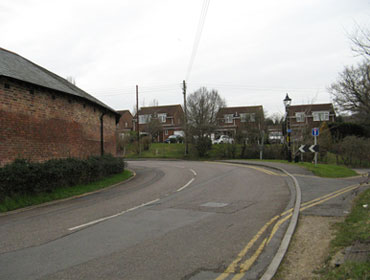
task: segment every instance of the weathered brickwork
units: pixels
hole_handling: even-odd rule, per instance
[[[34,161],[43,161],[54,158],[61,158],[72,157],[85,158],[91,155],[100,155],[101,138],[100,133],[100,118],[104,109],[97,105],[85,99],[35,86],[15,80],[2,77],[0,81],[0,166],[13,161],[17,158],[28,159]],[[115,134],[116,124],[115,115],[108,111],[104,116],[104,152],[116,155],[116,139]]]

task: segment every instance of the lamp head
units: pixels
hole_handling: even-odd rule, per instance
[[[289,97],[287,92],[285,99],[283,100],[285,107],[286,107],[290,106],[292,99],[290,98]]]

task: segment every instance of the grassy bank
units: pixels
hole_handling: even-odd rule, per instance
[[[127,150],[130,151],[126,154],[126,158],[147,158],[180,159],[202,160],[204,159],[198,157],[194,149],[190,144],[190,151],[189,156],[185,157],[184,152],[184,144],[174,144],[152,143],[148,151],[141,151],[140,156],[133,151],[132,147]],[[301,166],[313,172],[317,176],[331,178],[339,178],[357,176],[356,172],[342,165],[328,164],[319,164],[315,165],[308,162],[304,162],[296,163],[292,162],[291,164]],[[212,160],[227,159],[227,145],[213,145],[208,157],[203,160]],[[236,159],[240,154],[241,145],[237,145],[235,151]],[[272,162],[289,163],[285,160],[262,160],[261,162],[265,161]]]
[[[46,193],[46,192],[38,194],[32,195],[19,195],[12,197],[6,197],[3,202],[0,203],[0,212],[4,212],[13,210],[25,207],[39,204],[55,200],[63,199],[74,196],[79,195],[101,189],[105,188],[117,183],[124,181],[134,175],[129,170],[125,170],[123,173],[117,174],[101,180],[89,184],[83,185],[78,185],[71,187],[65,187],[54,189],[53,191]]]
[[[345,262],[337,268],[329,265],[331,258],[339,251],[358,242],[365,244],[370,242],[370,212],[369,208],[370,194],[370,190],[369,188],[356,198],[352,210],[343,223],[340,223],[336,225],[337,231],[335,237],[331,243],[331,255],[325,266],[320,272],[320,279],[332,280],[341,279],[370,279],[370,259],[369,256],[366,262]]]

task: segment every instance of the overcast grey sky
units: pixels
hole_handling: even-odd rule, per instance
[[[204,0],[135,0],[127,1],[111,0],[99,1],[65,0],[61,1],[31,0],[0,0],[0,47],[13,51],[63,77],[73,76],[78,86],[115,109],[133,109],[135,102],[135,85],[139,84],[140,104],[150,105],[153,99],[158,100],[159,105],[183,103],[181,84],[185,78]],[[350,50],[350,43],[347,35],[356,29],[356,24],[368,28],[370,24],[370,0],[266,0],[255,1],[241,0],[210,0],[208,11],[200,43],[188,82],[188,93],[192,92],[201,86],[217,89],[229,106],[263,105],[268,114],[284,111],[282,101],[287,91],[295,104],[331,102],[326,88],[335,81],[345,65],[355,64],[358,60]]]

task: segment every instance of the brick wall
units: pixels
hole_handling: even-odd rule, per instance
[[[10,162],[17,158],[22,158],[34,161],[42,161],[54,158],[61,158],[72,157],[85,158],[91,155],[100,155],[100,117],[102,113],[102,108],[84,99],[33,86],[25,83],[0,77],[0,166]],[[104,117],[104,145],[105,153],[116,154],[116,145],[115,130],[116,126],[114,114],[109,112]]]

